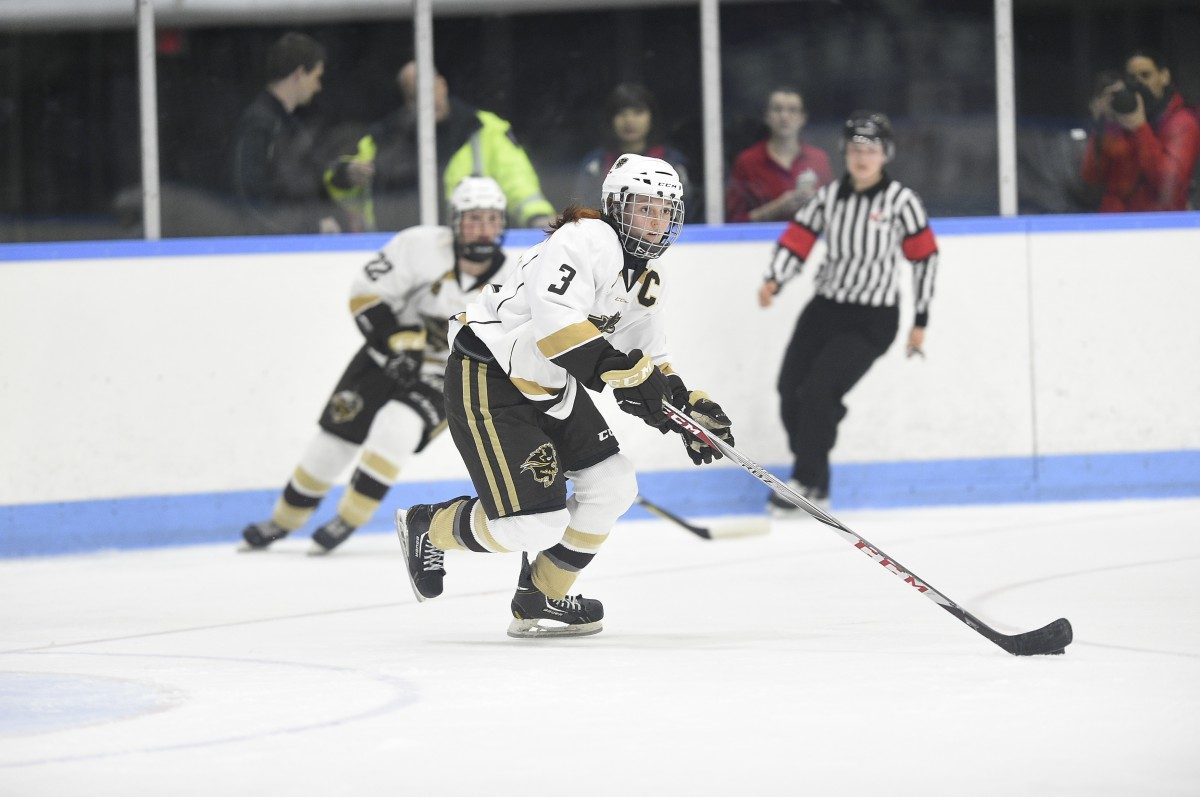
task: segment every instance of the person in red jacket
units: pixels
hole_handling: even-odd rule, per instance
[[[817,189],[831,182],[833,175],[827,154],[822,149],[802,141],[801,132],[807,120],[802,96],[796,88],[784,86],[773,89],[768,96],[763,119],[769,131],[768,137],[743,151],[736,157],[730,176],[726,197],[726,222],[758,222],[790,219],[800,207],[816,193]]]
[[[1115,81],[1092,100],[1092,113],[1099,126],[1087,143],[1081,175],[1088,184],[1102,187],[1104,191],[1099,210],[1107,212],[1186,210],[1188,205],[1188,193],[1200,150],[1200,123],[1171,83],[1171,74],[1160,54],[1143,49],[1133,52],[1125,61],[1127,81]]]

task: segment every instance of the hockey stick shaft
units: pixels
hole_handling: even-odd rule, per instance
[[[764,468],[706,429],[674,406],[664,402],[664,411],[672,423],[687,433],[713,448],[765,484],[777,495],[831,528],[856,548],[937,604],[961,622],[1014,655],[1026,655],[1061,652],[1072,636],[1070,625],[1064,618],[1027,634],[1005,635],[987,625],[890,556],[784,483]]]
[[[653,514],[678,525],[695,535],[707,540],[712,540],[712,535],[709,529],[695,525],[659,506],[639,494],[636,499],[637,503]]]

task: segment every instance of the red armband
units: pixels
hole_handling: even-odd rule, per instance
[[[789,223],[779,241],[780,244],[803,260],[808,258],[818,236],[813,231],[793,221]]]
[[[925,227],[920,231],[905,238],[902,244],[902,250],[905,257],[912,262],[916,262],[926,259],[938,251],[937,245],[931,228]]]

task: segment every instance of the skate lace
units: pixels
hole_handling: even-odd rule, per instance
[[[562,600],[554,599],[548,599],[552,604],[559,608],[568,609],[576,611],[580,611],[582,608],[580,601],[581,595],[566,595]]]
[[[425,571],[434,571],[444,569],[444,551],[432,545],[426,539],[423,552],[423,563]]]

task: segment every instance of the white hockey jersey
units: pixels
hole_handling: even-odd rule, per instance
[[[660,311],[662,286],[661,276],[649,263],[640,273],[626,267],[626,256],[614,229],[601,219],[580,219],[557,230],[545,240],[525,252],[504,284],[487,288],[467,308],[463,319],[488,348],[522,394],[534,401],[545,403],[543,411],[559,419],[569,415],[579,383],[563,365],[574,353],[604,338],[622,353],[638,348],[662,367],[669,356]],[[457,333],[462,324],[451,321],[451,336]],[[592,374],[579,374],[586,380]]]
[[[448,355],[447,321],[462,311],[489,281],[503,281],[513,269],[512,261],[507,261],[495,272],[478,279],[469,275],[456,273],[452,231],[444,226],[416,226],[400,232],[387,242],[377,255],[365,264],[351,285],[350,309],[363,326],[362,318],[380,305],[388,308],[398,324],[404,327],[423,327],[425,334],[425,373],[443,373]],[[371,348],[371,355],[381,366],[387,358],[376,348]]]

